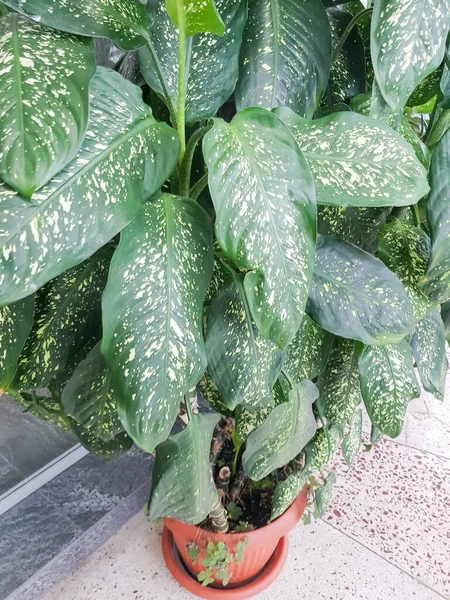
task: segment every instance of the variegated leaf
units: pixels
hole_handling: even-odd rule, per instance
[[[32,327],[34,315],[34,307],[35,303],[34,296],[30,296],[26,298],[8,306],[0,307],[0,396],[5,391],[15,375],[20,354]]]
[[[64,0],[4,0],[4,4],[42,24],[69,33],[92,37],[105,37],[111,39],[117,47],[123,50],[133,50],[145,44],[149,25],[149,20],[141,0],[85,0],[81,3]]]
[[[299,329],[294,337],[292,341],[286,349],[283,369],[294,382],[299,383],[304,379],[313,379],[319,375],[324,367],[333,343],[333,335],[323,329],[312,320],[309,316],[305,314]]]
[[[236,275],[209,307],[207,320],[206,351],[208,371],[228,409],[233,411],[239,403],[251,411],[255,411],[273,406],[272,388],[280,373],[284,353],[272,342],[262,337],[253,322],[245,295],[242,276]]]
[[[419,373],[422,384],[425,390],[432,393],[438,400],[443,400],[445,388],[445,382],[448,369],[448,362],[446,354],[445,341],[445,331],[443,322],[438,309],[435,309],[421,320],[416,326],[416,330],[411,340],[412,351]]]
[[[376,253],[377,247],[377,240],[379,228],[386,220],[387,209],[382,207],[373,208],[348,206],[318,206],[318,232],[322,234],[338,238],[351,243],[372,254]]]
[[[152,477],[152,485],[149,504],[149,519],[153,521],[161,517],[171,517],[180,520],[184,523],[195,525],[203,521],[209,513],[217,499],[217,493],[212,476],[209,459],[210,449],[213,432],[219,416],[215,414],[198,414],[190,418],[184,430],[159,445],[156,452],[156,457]]]
[[[331,503],[332,497],[332,492],[333,486],[336,481],[336,476],[334,471],[331,471],[329,475],[328,475],[324,484],[315,490],[315,511],[314,515],[316,518],[320,518],[324,516],[328,509]]]
[[[360,452],[362,444],[362,413],[361,409],[357,409],[353,413],[349,422],[349,431],[342,441],[342,454],[348,466],[352,465],[358,453]]]
[[[86,131],[89,109],[89,82],[95,71],[95,59],[92,41],[62,33],[42,26],[18,14],[10,13],[5,19],[0,19],[0,64],[4,65],[0,72],[0,86],[2,93],[0,100],[0,176],[3,181],[28,198],[72,160],[79,150]]]
[[[306,460],[305,471],[309,474],[322,470],[324,466],[328,464],[335,454],[343,438],[344,434],[342,426],[336,424],[329,428],[325,427],[318,429],[314,437],[305,449]]]
[[[290,507],[307,483],[308,485],[309,474],[304,471],[291,473],[286,480],[280,481],[277,482],[274,492],[270,521],[274,520],[280,516]]]
[[[443,59],[447,34],[450,26],[450,4],[448,0],[376,0],[372,14],[371,51],[375,75],[383,96],[395,112],[402,111],[411,93],[422,80],[439,66]]]
[[[325,236],[318,236],[314,274],[306,311],[322,327],[338,336],[361,341],[367,344],[382,345],[398,341],[414,330],[414,323],[412,307],[402,284],[392,272],[378,259],[349,243]]]
[[[372,422],[380,432],[393,438],[397,437],[401,432],[408,404],[411,399],[419,397],[420,392],[413,367],[413,358],[410,345],[403,339],[399,344],[384,346],[367,346],[363,348],[359,358],[359,367],[361,390],[367,411]]]
[[[430,244],[428,236],[420,229],[403,220],[394,218],[380,229],[378,247],[379,257],[386,265],[402,282],[413,308],[416,321],[420,321],[435,305],[430,299],[425,296],[419,288],[419,278],[425,274],[430,254]]]
[[[101,326],[101,295],[106,284],[112,252],[112,247],[105,247],[91,258],[56,278],[40,289],[36,296],[35,322],[20,357],[17,373],[12,385],[17,390],[44,388],[57,373],[65,368],[69,360],[93,335]]]
[[[344,426],[350,419],[356,407],[360,402],[360,391],[358,365],[358,357],[355,346],[355,341],[336,337],[325,368],[318,381],[319,395],[317,403],[320,414],[326,418],[328,424],[337,424]]]
[[[427,147],[422,141],[412,127],[406,117],[402,115],[400,119],[389,110],[385,120],[383,120],[386,125],[396,129],[399,134],[413,147],[417,157],[424,167],[428,169],[430,163],[431,155]],[[351,99],[349,103],[352,110],[358,113],[369,117],[373,117],[371,112],[374,99],[371,94],[361,94]]]
[[[218,389],[208,372],[206,371],[199,382],[197,387],[204,399],[213,411],[230,417],[234,416],[233,411],[229,410],[225,402],[222,398]]]
[[[249,4],[249,15],[244,35],[244,39],[240,62],[240,71],[235,96],[238,109],[253,106],[260,106],[270,109],[274,107],[287,105],[303,116],[311,118],[319,104],[327,83],[331,60],[331,36],[330,27],[326,12],[321,2],[317,0],[252,0]]]
[[[365,60],[364,45],[358,30],[355,26],[351,31],[347,38],[332,67],[329,78],[328,87],[324,99],[328,104],[333,105],[339,102],[344,102],[349,98],[366,91],[366,65]],[[341,9],[342,7],[328,8],[327,13],[330,21],[333,51],[340,40],[346,28],[352,20],[352,15]]]
[[[205,296],[205,304],[210,304],[213,300],[217,298],[225,286],[233,282],[234,278],[234,268],[221,258],[220,260],[215,260],[211,280]]]
[[[176,418],[181,398],[198,383],[206,368],[206,356],[202,333],[202,312],[205,293],[211,276],[213,264],[211,221],[197,203],[192,200],[164,193],[158,200],[145,204],[142,211],[123,232],[112,262],[107,286],[103,295],[103,332],[102,351],[112,373],[120,417],[126,430],[138,446],[149,452],[168,437]]]
[[[274,114],[260,108],[249,108],[238,113],[230,124],[216,118],[213,127],[203,139],[203,152],[208,168],[209,187],[217,216],[215,226],[217,239],[226,256],[241,270],[247,271],[244,281],[244,287],[253,319],[262,335],[284,348],[290,343],[301,322],[313,268],[316,220],[314,185],[310,171],[291,133]]]
[[[178,28],[183,28],[186,36],[193,36],[198,33],[207,32],[211,32],[219,36],[223,35],[225,31],[225,27],[220,15],[217,10],[214,0],[175,0],[165,0],[165,6],[168,14],[173,24]]]
[[[0,304],[7,304],[30,294],[53,278],[87,258],[108,242],[135,216],[144,201],[159,189],[176,165],[179,145],[176,133],[166,124],[157,123],[151,115],[150,109],[142,102],[142,91],[113,71],[99,69],[92,80],[90,89],[91,111],[88,130],[80,152],[77,157],[30,201],[25,200],[0,183]]]
[[[415,107],[419,108],[433,99],[433,97],[437,95],[439,91],[442,69],[438,68],[421,81],[412,93],[407,102],[407,107]],[[421,110],[417,110],[416,112],[421,112]]]
[[[444,328],[445,338],[450,345],[450,301],[449,301],[441,305],[441,317],[444,324]]]
[[[247,0],[218,0],[216,4],[226,28],[224,35],[219,37],[213,33],[201,33],[192,38],[185,74],[187,82],[185,102],[186,102],[186,124],[191,125],[200,120],[214,116],[219,108],[233,93],[238,75],[238,62],[247,11]],[[164,0],[149,0],[147,8],[152,24],[149,33],[153,49],[159,59],[160,65],[156,65],[150,49],[147,45],[139,50],[139,55],[141,70],[149,86],[163,96],[167,91],[175,106],[177,101],[178,81],[178,36],[177,31],[170,21],[164,6]],[[159,72],[163,74],[165,90],[161,82]]]
[[[439,105],[442,109],[446,110],[450,110],[450,45],[448,42],[444,58],[445,60],[441,78],[439,84],[441,95]]]
[[[368,88],[372,85],[374,77],[373,65],[371,60],[370,45],[371,15],[365,13],[365,16],[359,17],[356,27],[363,42],[366,67],[366,80]],[[365,5],[359,0],[350,0],[337,7],[350,14],[353,18],[365,9]]]
[[[400,135],[384,124],[368,117],[350,112],[340,112],[312,121],[301,118],[288,108],[281,108],[274,111],[287,125],[293,133],[312,171],[316,187],[317,203],[329,205],[370,207],[405,206],[414,204],[427,194],[429,190],[426,170],[418,161],[412,148]]]
[[[433,152],[430,170],[430,177],[431,193],[427,202],[427,217],[431,238],[431,255],[426,274],[421,278],[420,285],[423,292],[434,301],[441,303],[450,299],[450,246],[449,242],[450,230],[450,129],[448,129]]]
[[[318,395],[317,389],[311,381],[303,380],[302,384],[296,384],[290,391],[288,401],[276,406],[261,426],[250,433],[242,459],[245,473],[254,480],[261,480],[276,469],[285,465],[297,455],[314,436],[316,429],[316,425],[312,408],[312,404]]]

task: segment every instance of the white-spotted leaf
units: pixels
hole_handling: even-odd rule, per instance
[[[312,121],[301,118],[288,108],[281,108],[274,111],[287,125],[293,133],[312,171],[316,188],[317,203],[329,205],[370,207],[405,206],[417,203],[429,190],[426,170],[417,159],[411,146],[398,134],[389,127],[378,121],[352,112],[340,112]]]
[[[411,399],[419,397],[420,392],[413,367],[413,358],[410,345],[403,339],[399,344],[384,346],[365,346],[362,350],[358,360],[361,390],[366,408],[373,425],[383,434],[393,438],[397,437],[401,432],[408,404]]]
[[[348,466],[352,465],[358,453],[360,452],[362,444],[362,410],[357,408],[353,413],[349,421],[349,430],[342,442],[342,454]]]
[[[382,94],[395,113],[402,111],[409,97],[419,83],[440,65],[444,55],[446,39],[450,24],[450,0],[375,0],[372,16],[371,41],[371,54],[376,78]]]
[[[275,488],[270,519],[272,521],[280,516],[290,507],[307,483],[308,485],[309,474],[305,471],[291,473],[286,480],[278,481]]]
[[[331,62],[331,33],[327,14],[321,2],[316,0],[252,0],[249,4],[249,13],[240,60],[240,71],[235,96],[238,109],[253,106],[259,106],[270,109],[276,106],[289,106],[303,116],[312,117],[320,102],[321,97],[326,86]]]
[[[103,331],[102,352],[112,373],[120,417],[126,430],[138,446],[149,452],[168,437],[176,418],[180,402],[185,394],[198,383],[206,368],[206,355],[202,332],[202,311],[205,293],[211,277],[213,260],[212,241],[212,227],[208,217],[195,201],[164,193],[158,200],[145,204],[141,213],[123,230],[118,248],[111,263],[109,279],[103,297]]]
[[[325,465],[329,463],[335,454],[343,438],[344,432],[342,425],[335,424],[330,427],[322,427],[318,429],[314,437],[306,447],[305,450],[306,459],[305,472],[312,474],[317,471],[321,471]]]
[[[217,493],[212,476],[209,458],[213,432],[219,416],[215,414],[198,414],[190,418],[184,430],[159,445],[156,452],[156,457],[152,477],[152,485],[149,503],[149,519],[153,521],[158,518],[165,517],[175,518],[187,524],[195,525],[203,521],[208,515],[217,499]]]
[[[334,471],[331,471],[329,475],[328,475],[324,484],[315,490],[314,499],[315,497],[315,510],[314,515],[316,518],[320,518],[324,516],[328,509],[331,503],[332,497],[332,492],[333,486],[336,481],[336,475]]]
[[[95,60],[93,42],[86,38],[80,38],[44,27],[16,13],[9,13],[7,17],[0,19],[0,85],[2,92],[0,99],[0,178],[24,196],[28,198],[72,160],[79,150],[86,131],[89,109],[89,82],[95,71]]]
[[[209,186],[217,217],[215,226],[217,239],[226,256],[241,270],[246,271],[244,286],[251,314],[260,332],[283,348],[288,345],[301,323],[313,269],[316,222],[314,185],[310,171],[292,135],[283,123],[272,113],[260,108],[250,108],[239,112],[230,124],[216,118],[213,127],[203,139],[203,152],[208,168]]]
[[[380,260],[347,242],[325,236],[318,236],[314,274],[306,311],[323,328],[341,337],[361,341],[366,344],[382,345],[399,341],[414,329],[412,307],[402,283]]]
[[[201,33],[193,37],[189,49],[189,59],[186,64],[185,76],[187,81],[185,101],[186,122],[189,126],[200,120],[214,116],[221,105],[225,103],[234,91],[238,75],[238,62],[247,11],[247,4],[245,0],[218,0],[217,6],[226,28],[224,35],[220,37],[212,33]],[[147,7],[152,23],[149,33],[153,49],[161,64],[157,67],[149,47],[145,46],[139,50],[139,59],[142,72],[147,82],[153,90],[164,96],[167,91],[175,106],[177,101],[178,81],[178,36],[177,31],[170,21],[164,7],[164,0],[149,0]],[[162,74],[166,90],[162,86],[158,71]]]
[[[149,21],[145,8],[140,0],[83,0],[83,2],[74,2],[66,0],[4,0],[4,4],[25,15],[35,21],[61,31],[91,37],[106,37],[113,41],[116,46],[123,50],[134,50],[146,43]]]
[[[180,144],[175,132],[167,125],[156,122],[147,106],[143,103],[141,90],[112,71],[100,68],[92,80],[90,89],[91,111],[87,133],[78,156],[47,185],[34,195],[32,201],[25,200],[0,183],[0,305],[13,302],[32,293],[53,278],[89,257],[125,227],[138,212],[143,202],[158,190],[175,167]]]
[[[168,14],[173,24],[178,28],[183,28],[186,36],[193,36],[196,34],[204,32],[210,32],[222,37],[225,31],[225,26],[217,9],[214,0],[165,0],[165,6]]]
[[[303,380],[302,384],[296,384],[289,393],[288,400],[276,406],[261,426],[250,433],[246,443],[246,448],[242,458],[245,473],[254,480],[261,480],[276,469],[285,465],[297,455],[314,436],[316,429],[315,418],[312,409],[312,403],[318,398],[318,390],[310,380]]]

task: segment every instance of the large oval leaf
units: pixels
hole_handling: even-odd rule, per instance
[[[108,283],[103,296],[103,335],[102,350],[113,376],[113,382],[117,397],[119,414],[126,430],[136,443],[146,451],[152,452],[157,445],[167,439],[174,424],[182,397],[197,384],[206,368],[206,358],[202,332],[202,311],[205,292],[211,277],[213,260],[211,223],[199,205],[192,200],[164,194],[156,201],[145,205],[142,211],[122,233],[120,243],[112,261]]]
[[[316,423],[311,404],[318,398],[318,390],[311,381],[305,380],[290,390],[288,401],[282,403],[275,407],[261,426],[250,433],[242,459],[244,469],[247,475],[255,480],[261,480],[276,469],[285,465],[296,456],[313,437],[316,431]]]
[[[413,367],[413,358],[410,345],[404,339],[399,344],[384,346],[365,346],[360,355],[358,364],[359,368],[361,390],[366,408],[373,425],[382,433],[393,438],[397,437],[401,432],[408,404],[411,399],[419,397],[420,393]]]
[[[432,393],[438,400],[443,400],[445,388],[445,383],[448,367],[445,344],[445,331],[443,322],[438,309],[436,309],[424,317],[417,325],[416,330],[411,340],[411,345],[413,354],[419,373],[422,384],[425,390]]]
[[[317,244],[313,283],[311,288],[307,306],[307,313],[325,329],[341,337],[362,341],[367,344],[382,345],[399,341],[414,329],[414,321],[412,307],[402,284],[392,272],[379,260],[353,245],[334,238],[319,235]]]
[[[58,372],[65,368],[70,358],[91,338],[101,325],[101,295],[106,283],[112,252],[112,247],[105,247],[88,260],[58,277],[39,290],[36,297],[35,321],[20,358],[17,373],[13,383],[15,389],[33,389],[45,387]]]
[[[251,317],[244,291],[242,276],[236,276],[212,303],[208,311],[207,324],[206,349],[209,373],[217,387],[223,400],[229,410],[234,410],[239,403],[251,411],[273,406],[272,389],[281,369],[283,353],[273,342],[262,337],[258,331]]]
[[[319,396],[317,403],[320,414],[325,417],[329,425],[337,424],[343,426],[349,422],[356,407],[360,402],[360,392],[358,366],[358,358],[355,341],[336,337],[324,370],[318,380]]]
[[[286,480],[281,480],[277,482],[274,492],[273,501],[270,519],[272,521],[283,514],[291,505],[309,481],[310,474],[305,471],[300,472],[294,472],[289,475]]]
[[[108,242],[135,216],[144,201],[159,189],[176,165],[179,142],[174,131],[167,125],[158,123],[154,120],[148,107],[143,103],[141,90],[111,70],[99,69],[90,84],[91,114],[87,133],[80,152],[77,157],[30,201],[25,200],[0,183],[0,304],[7,304],[30,294],[53,278],[87,258]]]
[[[413,307],[415,319],[418,321],[433,308],[434,303],[421,292],[418,284],[419,278],[425,274],[430,253],[430,245],[428,236],[420,229],[403,220],[394,219],[380,229],[378,246],[379,252],[379,257],[386,265],[400,280],[403,284]]]
[[[317,202],[321,204],[345,206],[404,206],[414,204],[427,194],[429,190],[426,170],[418,161],[413,150],[403,138],[389,127],[371,118],[350,112],[340,112],[312,121],[301,118],[288,108],[281,108],[274,111],[286,123],[293,133],[312,171],[316,187]]]
[[[284,347],[291,341],[301,322],[313,267],[316,221],[314,186],[310,171],[291,133],[274,114],[259,108],[250,108],[238,113],[230,124],[218,118],[204,139],[203,152],[208,168],[209,187],[216,212],[215,228],[218,242],[229,259],[243,271],[251,271],[245,276],[244,286],[252,317],[263,336]]]
[[[375,0],[372,17],[371,40],[371,53],[376,78],[383,96],[395,112],[402,111],[409,97],[420,81],[439,66],[444,56],[446,38],[450,24],[450,6],[448,0]]]
[[[86,131],[89,109],[88,85],[95,71],[95,60],[93,42],[85,38],[79,38],[41,26],[20,15],[11,13],[0,21],[0,63],[6,66],[0,70],[0,88],[2,92],[0,99],[0,178],[28,198],[54,175],[73,159],[80,147]]]
[[[34,313],[34,296],[30,296],[22,300],[8,306],[0,307],[0,396],[5,391],[15,375],[20,354],[31,329],[33,323]]]
[[[86,0],[74,3],[66,0],[4,0],[4,4],[40,23],[65,32],[92,37],[105,37],[111,39],[117,47],[123,50],[133,50],[145,44],[149,22],[144,6],[140,0]]]
[[[430,177],[431,193],[427,202],[427,218],[432,242],[431,255],[426,274],[421,278],[420,286],[424,293],[434,301],[441,303],[450,299],[450,246],[449,242],[450,230],[450,128],[439,142],[433,153],[430,170]]]
[[[180,520],[184,523],[195,525],[203,521],[208,515],[217,499],[217,493],[212,476],[209,459],[212,435],[219,416],[215,414],[200,414],[192,416],[183,430],[158,446],[152,477],[152,485],[149,503],[149,517],[151,521],[163,517],[171,517]]]
[[[190,49],[190,58],[186,66],[186,122],[189,126],[200,120],[214,116],[221,105],[225,103],[234,91],[238,75],[238,62],[247,11],[247,4],[245,0],[218,0],[217,6],[226,28],[225,33],[221,38],[212,33],[202,33],[193,37]],[[177,101],[178,81],[178,50],[177,31],[170,21],[164,6],[164,0],[149,0],[147,7],[152,23],[149,33],[153,48],[159,60],[159,69],[164,79],[166,91],[162,87],[158,70],[148,45],[139,50],[139,56],[142,73],[152,89],[164,96],[167,90],[175,106]]]
[[[238,109],[253,106],[260,106],[270,109],[276,106],[289,106],[304,117],[312,117],[319,103],[326,86],[331,62],[331,33],[327,14],[320,0],[252,0],[249,4],[249,14],[240,61],[241,67],[235,96]]]

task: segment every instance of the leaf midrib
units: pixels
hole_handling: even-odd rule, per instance
[[[93,169],[120,146],[128,141],[143,130],[149,128],[149,125],[158,125],[160,124],[147,117],[145,117],[139,120],[138,124],[134,124],[132,129],[126,134],[121,134],[112,145],[102,151],[93,159],[89,161],[78,171],[77,171],[67,179],[53,192],[44,200],[23,220],[18,222],[18,225],[2,243],[2,245],[6,245],[25,229],[38,213],[51,205],[52,201],[59,197],[61,193],[92,169]],[[30,203],[17,194],[10,199],[19,199],[26,203]],[[85,149],[82,149],[79,155],[74,160],[81,156]]]
[[[279,60],[279,52],[280,20],[279,10],[280,10],[279,4],[278,0],[270,0],[270,8],[272,17],[274,40],[274,53],[273,51],[274,60],[273,81],[272,98],[271,107],[276,106],[276,95],[278,78]]]
[[[23,165],[25,165],[25,130],[23,110],[23,101],[22,94],[23,96],[22,80],[20,60],[20,46],[18,22],[19,18],[19,14],[12,13],[9,18],[11,20],[12,32],[12,49],[14,57],[14,69],[16,74],[15,81],[17,90],[16,91],[16,95],[18,119],[19,137],[20,135]],[[8,17],[4,18],[7,22]]]

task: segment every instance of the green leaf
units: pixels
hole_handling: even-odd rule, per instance
[[[240,71],[235,96],[238,109],[253,106],[260,106],[270,109],[274,107],[287,105],[303,116],[311,118],[319,104],[327,83],[331,60],[331,35],[329,21],[325,10],[320,1],[314,0],[253,0],[249,5],[249,13],[240,60]]]
[[[445,383],[448,367],[445,344],[445,331],[443,322],[438,309],[435,309],[418,323],[414,335],[412,336],[411,343],[413,355],[416,362],[422,384],[425,390],[432,393],[438,400],[443,400],[445,387]]]
[[[176,418],[181,398],[198,383],[206,368],[206,356],[202,333],[202,312],[205,293],[211,276],[213,263],[211,222],[197,203],[192,200],[164,193],[157,201],[145,204],[143,210],[122,233],[120,242],[111,264],[108,283],[103,296],[103,332],[102,350],[113,376],[113,383],[117,398],[119,415],[126,430],[138,446],[149,452],[168,437]]]
[[[305,471],[309,474],[322,470],[325,465],[333,458],[342,440],[344,434],[342,426],[338,425],[333,425],[329,428],[325,427],[318,429],[314,437],[305,449],[306,460]]]
[[[145,44],[149,25],[149,21],[144,7],[140,0],[86,0],[74,3],[63,0],[4,0],[4,4],[42,24],[66,32],[91,37],[107,37],[121,50],[133,50]]]
[[[22,300],[8,306],[0,307],[0,396],[8,387],[16,373],[19,356],[31,329],[33,322],[35,301],[34,296],[30,296]]]
[[[40,289],[36,296],[36,304],[34,324],[20,357],[17,373],[13,385],[17,390],[44,388],[57,373],[65,368],[70,358],[91,338],[101,325],[101,296],[106,283],[112,252],[112,247],[105,247],[85,262],[59,276]]]
[[[426,273],[430,252],[430,244],[428,236],[420,229],[403,220],[394,218],[380,229],[379,238],[379,257],[386,265],[402,282],[413,308],[416,321],[421,319],[433,308],[434,303],[421,292],[418,284],[419,278]]]
[[[185,31],[185,35],[189,37],[201,32],[211,32],[221,37],[225,32],[225,26],[217,9],[214,0],[165,0],[165,6],[170,19],[175,26]]]
[[[396,128],[398,133],[413,147],[417,157],[424,167],[428,169],[431,157],[430,152],[427,147],[422,141],[412,127],[406,116],[401,116],[400,120],[397,124],[398,117],[390,111],[386,118],[384,123],[390,127]],[[374,99],[371,94],[361,94],[351,99],[349,104],[352,110],[360,114],[367,116],[372,116],[371,112]]]
[[[428,266],[427,273],[420,279],[420,287],[425,294],[434,301],[441,303],[450,299],[450,246],[448,242],[450,234],[450,128],[441,139],[433,152],[430,170],[430,180],[431,192],[427,202],[427,218],[432,242],[431,255]]]
[[[414,329],[413,311],[410,302],[401,282],[397,278],[381,261],[349,243],[325,236],[318,236],[314,276],[306,311],[322,327],[338,336],[361,341],[366,344],[382,345],[399,341]]]
[[[330,104],[335,104],[339,102],[344,102],[349,98],[366,91],[366,66],[363,42],[356,26],[354,27],[347,38],[331,69],[327,92],[324,99]],[[327,11],[329,17],[331,28],[333,50],[334,50],[348,25],[352,19],[352,15],[344,11],[340,8],[329,8]]]
[[[440,82],[440,87],[441,97],[439,102],[439,106],[443,109],[446,110],[450,109],[450,47],[448,43],[447,46],[444,57],[445,61]]]
[[[349,422],[349,431],[342,441],[342,454],[348,466],[351,466],[361,449],[362,443],[362,411],[358,408],[353,414]]]
[[[289,475],[286,480],[280,481],[277,482],[274,492],[270,521],[274,520],[280,516],[290,507],[307,483],[308,485],[309,474],[304,471],[300,472],[294,472]]]
[[[62,33],[43,27],[20,15],[9,12],[7,17],[0,19],[0,55],[2,63],[7,66],[0,71],[0,86],[2,93],[0,100],[0,177],[9,185],[28,198],[72,160],[79,150],[86,131],[89,109],[89,82],[95,71],[95,59],[92,41]]]
[[[331,503],[332,497],[332,490],[333,486],[336,481],[336,476],[334,472],[335,471],[331,471],[323,485],[316,489],[315,494],[315,512],[314,516],[317,518],[322,518],[327,511]]]
[[[322,234],[338,238],[351,243],[372,254],[376,252],[377,248],[377,239],[379,228],[386,220],[387,209],[382,207],[372,208],[362,208],[350,206],[320,206],[318,209],[318,232]]]
[[[153,471],[149,505],[150,513],[148,518],[152,521],[161,517],[171,517],[180,520],[184,523],[195,525],[204,520],[211,510],[217,499],[217,493],[213,480],[209,461],[210,447],[213,432],[219,416],[215,414],[199,414],[193,416],[183,430],[158,446]]]
[[[250,313],[244,290],[242,276],[235,276],[212,303],[208,311],[207,323],[206,350],[209,373],[228,409],[233,411],[239,403],[249,410],[257,410],[273,406],[272,388],[279,375],[284,353],[272,342],[263,338],[256,328]]]
[[[233,416],[233,411],[229,410],[221,396],[217,387],[207,371],[206,371],[198,384],[198,388],[209,406],[216,412],[228,416]]]
[[[189,126],[200,120],[214,116],[218,110],[232,95],[237,81],[239,55],[247,13],[247,5],[245,0],[219,0],[215,3],[227,30],[221,38],[212,33],[202,33],[191,38],[190,59],[186,65],[185,74],[187,82],[186,93],[186,122]],[[178,78],[178,41],[177,31],[170,21],[164,7],[164,0],[149,0],[147,8],[152,24],[149,33],[153,48],[160,62],[159,69],[162,74],[166,88],[174,104],[177,102]],[[139,50],[139,59],[142,72],[149,86],[161,95],[165,93],[159,77],[158,70],[149,47],[145,46]]]
[[[446,339],[449,344],[450,336],[450,301],[443,304],[442,303],[441,310],[441,317],[444,324],[445,339]]]
[[[276,469],[282,467],[295,457],[314,436],[316,429],[315,419],[312,409],[312,404],[318,395],[317,389],[311,381],[305,380],[300,384],[296,385],[290,391],[288,401],[276,406],[261,426],[250,434],[247,440],[246,447],[242,460],[245,473],[254,480],[261,480]]]
[[[438,94],[440,87],[440,82],[442,73],[442,69],[439,68],[431,73],[424,79],[419,84],[408,99],[407,104],[408,107],[419,107],[425,104]]]
[[[244,280],[244,287],[251,313],[258,329],[264,337],[273,341],[283,348],[291,341],[301,322],[313,267],[316,219],[314,187],[310,171],[291,133],[275,115],[261,108],[249,108],[238,113],[230,124],[216,118],[213,127],[203,139],[203,152],[208,168],[209,187],[216,212],[215,226],[217,239],[226,256],[242,271],[248,271]]]
[[[397,437],[401,432],[408,404],[412,398],[419,397],[420,393],[413,367],[413,359],[410,345],[403,339],[399,344],[384,346],[367,346],[363,348],[359,358],[359,368],[361,389],[366,409],[373,424],[380,432],[393,438]]]
[[[366,79],[368,88],[372,85],[374,76],[373,67],[371,59],[370,44],[371,16],[367,14],[364,16],[359,18],[356,27],[363,42],[366,67]],[[365,9],[365,5],[359,0],[350,0],[337,7],[354,17]]]
[[[304,379],[313,379],[319,375],[324,367],[333,343],[333,336],[318,325],[307,315],[305,314],[299,329],[294,337],[292,341],[286,349],[285,358],[283,369],[295,383],[299,383]]]
[[[336,337],[323,373],[319,377],[318,385],[319,391],[319,397],[317,404],[320,414],[326,418],[328,424],[338,424],[344,426],[350,419],[356,407],[360,402],[360,392],[358,366],[358,358],[355,346],[355,341]]]
[[[404,139],[389,127],[378,121],[361,115],[349,112],[340,112],[312,121],[303,119],[286,107],[274,111],[287,125],[293,133],[311,169],[315,181],[317,200],[319,204],[368,207],[403,206],[415,204],[429,191],[426,171],[417,159],[412,148]]]
[[[376,78],[384,97],[395,112],[402,111],[410,95],[422,80],[439,66],[443,59],[446,39],[450,23],[449,18],[450,14],[448,0],[423,0],[419,2],[415,0],[376,0],[372,15],[371,46],[372,59]]]
[[[179,142],[174,131],[168,125],[157,123],[152,117],[149,108],[143,103],[141,90],[112,71],[99,68],[91,83],[91,114],[87,133],[80,152],[77,157],[30,201],[22,199],[5,186],[0,185],[0,304],[8,304],[28,295],[58,275],[89,257],[125,227],[138,212],[143,202],[159,189],[176,165],[179,147]]]

